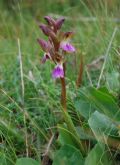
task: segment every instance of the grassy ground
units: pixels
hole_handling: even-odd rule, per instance
[[[0,21],[1,19],[0,28],[0,159],[2,163],[1,165],[13,165],[17,158],[19,157],[28,155],[38,160],[41,158],[41,154],[45,151],[48,142],[51,136],[56,130],[56,124],[62,122],[60,100],[60,92],[59,83],[54,82],[51,77],[51,71],[53,67],[50,63],[43,65],[40,64],[40,60],[43,54],[42,51],[37,43],[36,39],[43,36],[38,27],[38,23],[43,20],[43,16],[48,14],[61,15],[67,17],[66,21],[63,27],[64,30],[71,30],[75,31],[75,35],[73,39],[73,43],[77,49],[76,56],[70,56],[67,74],[68,108],[74,113],[74,108],[72,100],[75,94],[75,82],[77,77],[79,62],[80,64],[80,56],[83,55],[85,65],[90,64],[93,60],[103,56],[108,55],[103,74],[101,84],[105,85],[116,97],[119,93],[119,81],[118,77],[119,73],[120,49],[120,37],[119,22],[120,24],[119,11],[120,4],[119,0],[107,2],[102,0],[97,2],[93,1],[82,1],[62,0],[52,1],[48,0],[35,2],[31,0],[30,4],[24,1],[11,1],[6,2],[2,1],[0,3]],[[93,66],[89,73],[84,69],[82,86],[86,86],[91,84],[90,79],[91,79],[94,86],[97,86],[102,66],[101,64],[99,69]],[[54,150],[59,145],[54,142],[52,150]],[[19,59],[22,55],[22,61]]]

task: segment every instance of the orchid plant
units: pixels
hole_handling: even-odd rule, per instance
[[[75,48],[71,43],[70,41],[72,36],[73,36],[73,32],[71,31],[67,32],[63,32],[62,33],[61,28],[65,20],[64,18],[60,18],[56,20],[49,16],[45,16],[44,19],[46,20],[47,24],[48,25],[42,24],[39,26],[43,33],[48,37],[48,41],[46,41],[42,39],[38,39],[38,43],[39,43],[43,51],[45,52],[41,61],[44,63],[48,60],[49,60],[55,64],[55,66],[52,72],[52,76],[55,80],[57,78],[61,79],[62,90],[61,99],[62,104],[65,112],[66,110],[66,96],[65,79],[65,72],[66,54],[69,53],[73,53],[75,52]]]
[[[66,77],[65,70],[66,72],[67,58],[67,54],[73,53],[77,52],[75,48],[71,43],[71,37],[73,36],[73,32],[62,32],[61,29],[65,19],[61,18],[56,20],[49,16],[44,17],[48,24],[41,24],[40,28],[47,37],[47,41],[42,39],[38,39],[38,42],[44,52],[44,54],[41,60],[43,64],[49,60],[55,65],[52,71],[52,75],[53,79],[60,79],[61,85],[61,100],[62,106],[61,110],[64,120],[64,122],[57,125],[57,132],[55,135],[52,130],[52,135],[49,141],[47,146],[44,153],[42,151],[42,160],[38,162],[30,158],[18,158],[16,164],[17,165],[22,165],[26,163],[36,165],[40,164],[44,165],[46,164],[59,165],[63,164],[68,165],[78,164],[84,165],[113,164],[113,160],[115,159],[115,155],[119,156],[120,144],[120,108],[116,103],[115,98],[112,94],[106,87],[104,87],[97,89],[93,86],[89,86],[82,88],[76,92],[76,96],[74,99],[74,109],[78,112],[80,123],[74,124],[68,111],[67,112],[66,99],[66,85],[65,81]],[[80,64],[79,71],[76,83],[76,87],[80,87],[82,81],[83,67],[83,61],[80,57]],[[57,140],[57,147],[61,147],[57,150],[54,150],[55,146],[51,151],[50,148],[54,140],[58,139]],[[118,152],[118,154],[115,153]]]
[[[66,91],[65,76],[65,72],[67,56],[65,55],[73,53],[77,50],[75,48],[71,43],[71,39],[74,33],[71,31],[67,32],[63,32],[62,33],[61,28],[65,20],[64,18],[60,18],[56,20],[49,16],[45,16],[44,19],[46,20],[47,24],[42,24],[39,26],[42,31],[48,38],[48,40],[46,41],[42,39],[38,39],[38,42],[44,52],[41,62],[44,63],[48,60],[49,60],[55,64],[55,66],[52,72],[52,75],[53,79],[60,79],[61,81],[61,102],[63,109],[63,115],[68,128],[70,132],[72,132],[74,136],[74,139],[80,148],[80,149],[84,156],[85,153],[84,148],[80,140],[79,136],[69,115],[67,111],[66,102]]]

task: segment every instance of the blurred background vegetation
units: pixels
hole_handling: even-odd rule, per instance
[[[0,89],[2,89],[0,92],[0,158],[5,156],[9,162],[13,163],[17,156],[25,155],[25,141],[23,140],[26,132],[28,132],[30,152],[31,156],[39,158],[42,151],[44,142],[43,137],[49,139],[51,134],[49,129],[56,126],[60,119],[59,115],[60,113],[60,90],[58,85],[55,85],[51,77],[51,72],[53,65],[48,62],[47,65],[41,66],[40,59],[44,55],[37,42],[37,38],[44,38],[38,27],[39,23],[43,21],[43,16],[52,14],[54,17],[61,16],[65,16],[66,20],[63,29],[67,31],[71,30],[75,31],[75,35],[73,39],[73,42],[77,50],[76,56],[71,56],[67,72],[68,106],[70,110],[74,109],[71,98],[73,98],[75,94],[75,84],[81,55],[83,55],[85,64],[91,63],[94,59],[105,55],[110,40],[115,27],[119,28],[120,20],[120,0],[0,0]],[[105,69],[105,73],[103,83],[107,76],[109,77],[107,84],[111,81],[111,75],[114,76],[119,73],[120,49],[120,31],[118,30],[115,36],[110,53],[110,58],[108,58]],[[20,62],[18,55],[19,51],[18,38],[20,42],[20,49],[22,56],[24,79],[25,92],[24,101],[24,106],[23,101],[21,85]],[[96,86],[100,71],[99,69],[94,71],[90,75],[94,84]],[[30,116],[24,124],[24,117],[20,107],[23,106]],[[84,71],[83,85],[88,85],[89,83],[86,72]],[[116,80],[116,76],[112,79]]]

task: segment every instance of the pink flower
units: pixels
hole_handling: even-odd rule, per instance
[[[69,53],[71,53],[75,52],[75,48],[72,44],[68,43],[70,42],[62,41],[60,45],[60,48]]]
[[[64,73],[63,66],[62,64],[57,64],[54,69],[52,73],[52,77],[56,79],[57,78],[63,78],[64,77]]]

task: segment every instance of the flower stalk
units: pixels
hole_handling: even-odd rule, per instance
[[[66,91],[65,78],[60,78],[61,82],[61,103],[63,107],[64,112],[68,111],[67,110],[66,103]]]

